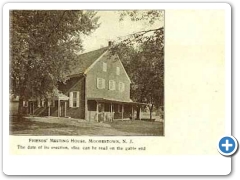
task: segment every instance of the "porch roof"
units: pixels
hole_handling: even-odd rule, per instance
[[[69,97],[61,93],[56,93],[58,94],[54,95],[53,99],[56,100],[69,100]]]
[[[136,105],[147,105],[147,103],[133,102],[132,100],[128,101],[123,101],[114,99],[102,98],[87,98],[87,100],[93,100],[99,102],[115,103],[127,104]]]

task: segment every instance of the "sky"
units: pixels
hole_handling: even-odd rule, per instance
[[[158,28],[163,26],[164,22],[159,21],[150,26],[146,21],[142,21],[134,22],[129,19],[130,18],[125,18],[124,20],[119,22],[119,12],[117,11],[98,11],[97,16],[100,16],[99,23],[101,23],[100,27],[93,32],[90,36],[87,36],[83,38],[83,42],[84,52],[87,52],[98,49],[102,47],[106,47],[108,45],[108,41],[112,41],[117,39],[117,37],[119,37],[127,35],[136,32],[153,28]]]

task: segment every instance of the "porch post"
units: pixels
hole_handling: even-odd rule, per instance
[[[89,120],[90,121],[91,120],[90,116],[91,118],[90,113],[92,112],[88,112],[88,107],[87,92],[87,78],[85,73],[84,85],[85,89],[84,90],[84,96],[85,100],[84,98],[85,102],[85,120]]]
[[[65,118],[66,116],[66,112],[67,106],[67,102],[65,100]]]
[[[132,120],[134,120],[134,113],[133,104],[132,107]]]
[[[112,109],[113,111],[112,106],[112,102],[111,104],[110,112],[111,116],[111,123],[113,120],[113,114]]]
[[[141,104],[139,107],[139,120],[141,120]]]
[[[60,115],[60,99],[58,97],[58,118]]]
[[[50,116],[50,104],[48,107],[48,116]]]
[[[99,122],[98,115],[99,114],[98,110],[99,112],[98,107],[98,101],[96,101],[96,113],[97,117],[96,118],[97,122]]]
[[[122,104],[122,122],[123,120],[124,116],[123,118],[124,110],[124,104]]]
[[[34,100],[33,102],[33,116],[34,114]]]
[[[31,116],[32,106],[31,108],[31,103],[29,103],[29,113]]]
[[[29,114],[29,107],[30,105],[27,101],[26,113]],[[24,106],[25,106],[25,105],[24,104]]]
[[[85,120],[89,120],[90,122],[90,118],[88,116],[88,106],[87,102],[88,104],[86,97],[85,99]]]

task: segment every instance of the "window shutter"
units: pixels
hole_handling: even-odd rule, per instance
[[[41,101],[39,97],[37,101],[38,103],[38,108],[42,107],[41,106]]]
[[[113,83],[113,90],[116,90],[116,84],[114,80]]]
[[[69,97],[69,107],[73,107],[73,92],[70,92]]]
[[[114,80],[110,80],[109,83],[109,90],[115,90],[116,89],[116,85]]]
[[[23,101],[23,107],[28,107],[28,101]]]
[[[101,78],[97,78],[97,88],[100,89],[104,89],[105,87],[105,79]]]
[[[42,103],[42,107],[45,107],[45,100],[43,98]]]
[[[119,88],[118,88],[121,93],[122,86],[122,82],[119,82]]]
[[[105,79],[102,79],[102,89],[106,88],[105,87]]]
[[[76,102],[77,105],[75,106],[79,107],[79,98],[80,100],[79,94],[79,90],[77,93],[77,104]]]
[[[101,78],[97,78],[97,88],[100,89],[101,89]]]
[[[109,80],[109,90],[113,89],[112,88],[112,82],[113,81]]]
[[[119,82],[119,91],[122,92],[125,90],[125,84],[123,82]]]

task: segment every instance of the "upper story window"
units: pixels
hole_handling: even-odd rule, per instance
[[[109,90],[115,90],[116,88],[116,84],[114,80],[109,80]]]
[[[116,74],[119,75],[120,75],[120,68],[118,67],[116,67]]]
[[[119,82],[119,91],[121,92],[125,91],[125,84],[123,82]]]
[[[69,103],[69,107],[79,107],[79,91],[72,91],[74,92],[70,92]]]
[[[107,63],[103,62],[103,71],[106,72],[107,72]]]
[[[97,88],[100,89],[104,89],[105,87],[105,79],[101,78],[97,78]]]

